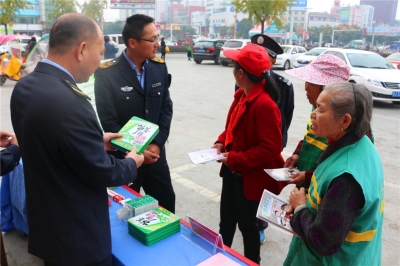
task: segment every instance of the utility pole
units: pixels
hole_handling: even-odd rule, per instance
[[[233,31],[234,33],[233,36],[234,34],[233,38],[236,39],[237,31],[236,32],[237,24],[237,12],[235,12],[234,19],[234,31]]]

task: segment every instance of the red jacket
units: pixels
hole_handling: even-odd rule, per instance
[[[267,174],[263,169],[283,168],[284,161],[281,155],[282,145],[281,122],[281,115],[276,103],[271,98],[269,94],[264,91],[264,81],[254,86],[254,87],[243,100],[243,104],[237,115],[237,122],[232,131],[235,150],[229,151],[227,163],[231,171],[237,171],[242,173],[244,185],[244,194],[248,200],[260,200],[264,189],[271,191],[272,193],[279,194],[286,184],[275,180]],[[228,113],[225,129],[218,138],[217,142],[225,144],[226,133],[231,114],[244,92],[241,88],[235,93],[233,102]]]

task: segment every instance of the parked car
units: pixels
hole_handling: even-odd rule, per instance
[[[199,40],[196,44],[193,49],[193,58],[196,63],[199,64],[204,60],[211,60],[215,62],[215,64],[219,64],[220,56],[220,51],[221,47],[225,44],[226,40],[216,39],[202,39],[204,40]]]
[[[398,52],[392,54],[385,58],[391,63],[394,64],[396,64],[398,69],[400,69],[400,53]]]
[[[295,61],[294,59],[293,66],[295,68],[303,67],[305,66],[312,62],[318,56],[323,52],[330,48],[324,47],[317,47],[312,49],[311,49],[304,54],[297,57]]]
[[[332,48],[322,53],[324,54],[332,54],[342,59],[350,68],[350,77],[349,82],[359,84],[364,84],[371,92],[374,100],[386,101],[390,101],[396,104],[400,104],[400,70],[396,69],[393,65],[380,55],[372,52],[361,50],[352,50],[336,48]]]
[[[222,66],[227,66],[230,64],[232,64],[232,60],[226,57],[223,53],[224,51],[229,50],[239,50],[241,49],[248,44],[252,42],[251,41],[250,39],[230,39],[232,40],[227,40],[223,46],[221,47],[220,60],[220,64],[224,65]]]
[[[305,54],[307,51],[304,47],[291,45],[281,45],[282,49],[283,49],[284,53],[277,56],[276,62],[273,67],[276,68],[282,68],[286,70],[292,68],[294,63],[295,59],[301,55]]]
[[[173,42],[169,40],[164,40],[167,47],[168,46],[175,46],[177,45]]]

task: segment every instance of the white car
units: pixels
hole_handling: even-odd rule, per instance
[[[349,82],[359,84],[364,84],[371,92],[374,100],[386,101],[386,102],[390,101],[396,104],[400,104],[400,70],[396,69],[393,65],[380,55],[373,52],[349,49],[332,48],[322,53],[324,54],[331,54],[343,59],[350,68],[350,77]]]
[[[229,66],[227,65],[232,64],[232,60],[226,57],[223,53],[224,51],[229,50],[238,50],[242,49],[246,45],[251,43],[251,40],[249,39],[229,39],[231,40],[227,40],[220,50],[220,56],[219,63],[224,66]]]
[[[307,51],[304,47],[291,45],[281,45],[282,49],[283,49],[284,53],[277,56],[276,62],[273,67],[274,68],[282,68],[286,70],[292,68],[294,63],[295,59],[301,55],[305,54]]]
[[[173,42],[169,40],[164,40],[167,47],[168,46],[175,46],[177,45]]]
[[[315,47],[317,48],[313,48],[308,51],[303,55],[301,55],[298,57],[296,59],[293,63],[293,67],[296,68],[303,67],[307,65],[313,61],[318,56],[329,48],[323,47]]]

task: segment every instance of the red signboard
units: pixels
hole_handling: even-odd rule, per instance
[[[304,40],[308,40],[309,38],[309,32],[304,32]]]

